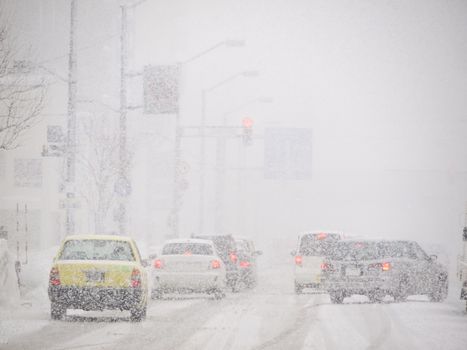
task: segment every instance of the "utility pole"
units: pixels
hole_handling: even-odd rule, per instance
[[[76,23],[76,0],[71,0],[70,7],[70,34],[69,49],[68,72],[68,102],[67,125],[66,158],[66,196],[68,200],[75,197],[75,180],[76,148],[76,97],[77,89],[76,72],[77,68],[75,47],[76,47],[75,27]],[[75,230],[74,212],[72,206],[66,204],[66,235],[73,234]]]
[[[200,164],[200,177],[199,200],[199,221],[198,234],[204,234],[204,222],[205,194],[205,161],[206,157],[205,152],[205,145],[206,113],[206,90],[202,89],[202,108],[200,134],[201,139],[200,146],[200,157],[201,155]]]
[[[176,114],[175,119],[175,134],[174,157],[174,176],[173,195],[172,230],[173,237],[179,237],[179,222],[181,203],[182,196],[181,195],[182,168],[181,157],[181,143],[182,133],[180,111],[180,100],[179,103]],[[182,64],[178,62],[178,81],[181,86],[181,72]]]
[[[127,208],[127,201],[126,197],[129,195],[130,185],[127,172],[128,168],[127,149],[127,89],[126,82],[127,60],[127,6],[123,5],[121,7],[121,32],[120,43],[121,47],[120,58],[121,67],[120,92],[120,108],[119,131],[119,160],[120,164],[119,175],[119,179],[117,185],[117,191],[120,196],[118,215],[119,227],[120,236],[126,234]]]

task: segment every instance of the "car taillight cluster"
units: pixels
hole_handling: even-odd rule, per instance
[[[390,263],[389,262],[385,262],[381,264],[381,267],[382,271],[387,271],[391,270],[391,266],[392,267]]]
[[[302,256],[298,255],[296,256],[295,257],[295,264],[298,266],[302,266],[302,260],[303,262]]]
[[[320,266],[321,270],[324,271],[332,271],[334,270],[333,266],[329,263],[327,263],[323,262]]]
[[[381,269],[383,271],[390,271],[392,267],[391,263],[387,262],[383,262],[385,263],[379,263],[368,265],[369,269]]]
[[[133,269],[131,276],[131,287],[135,288],[140,287],[141,287],[141,273],[137,268]]]
[[[219,260],[212,260],[211,263],[211,268],[214,269],[219,269],[221,266],[221,264]]]
[[[239,265],[241,269],[242,268],[247,268],[251,266],[249,265],[251,265],[249,261],[240,261]]]
[[[59,273],[58,269],[54,267],[53,267],[50,272],[49,279],[49,284],[53,286],[57,286],[61,284]]]
[[[157,258],[154,262],[154,268],[158,269],[162,269],[163,268],[163,264],[162,260],[158,259]]]
[[[236,264],[238,259],[238,258],[236,254],[232,252],[232,253],[229,254],[229,257],[232,263]]]

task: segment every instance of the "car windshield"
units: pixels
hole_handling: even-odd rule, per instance
[[[129,242],[114,240],[97,240],[91,239],[89,240],[69,240],[65,242],[64,246],[59,258],[61,260],[105,260],[128,261],[136,261]]]
[[[213,255],[213,250],[210,244],[197,243],[169,243],[163,247],[162,255]]]
[[[329,255],[334,248],[337,242],[336,236],[317,234],[310,234],[302,236],[300,243],[299,252],[300,255],[309,256],[324,256]]]

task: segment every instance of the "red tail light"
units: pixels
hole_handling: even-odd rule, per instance
[[[192,252],[190,251],[186,251],[186,253],[185,251],[183,255],[186,256],[191,256],[192,254]]]
[[[154,262],[154,268],[158,269],[162,269],[163,268],[163,264],[162,260],[158,259],[157,258]]]
[[[141,273],[137,268],[133,269],[131,276],[131,287],[136,288],[141,286]]]
[[[219,269],[221,266],[221,264],[219,260],[212,260],[211,263],[211,268],[214,269]]]
[[[321,266],[320,265],[322,271],[329,271],[333,269],[332,265],[328,263],[322,263]]]
[[[61,284],[59,273],[58,269],[54,267],[53,267],[50,272],[49,279],[49,284],[53,286],[57,286]]]
[[[298,266],[302,266],[302,256],[295,256],[295,264]]]
[[[241,268],[246,268],[250,267],[251,263],[250,265],[250,262],[246,261],[240,261],[240,263],[239,264]]]
[[[382,271],[389,271],[391,268],[391,264],[388,262],[384,262],[386,263],[382,263],[381,266]]]
[[[230,259],[233,263],[237,263],[238,258],[236,254],[234,253],[230,253],[229,255]]]
[[[325,233],[320,233],[319,235],[318,233],[317,239],[319,240],[323,240],[327,238],[327,234]]]

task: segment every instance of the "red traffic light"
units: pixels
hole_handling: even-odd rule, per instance
[[[244,117],[246,118],[243,118],[242,122],[242,126],[245,128],[252,128],[253,124],[253,119],[249,117]]]

